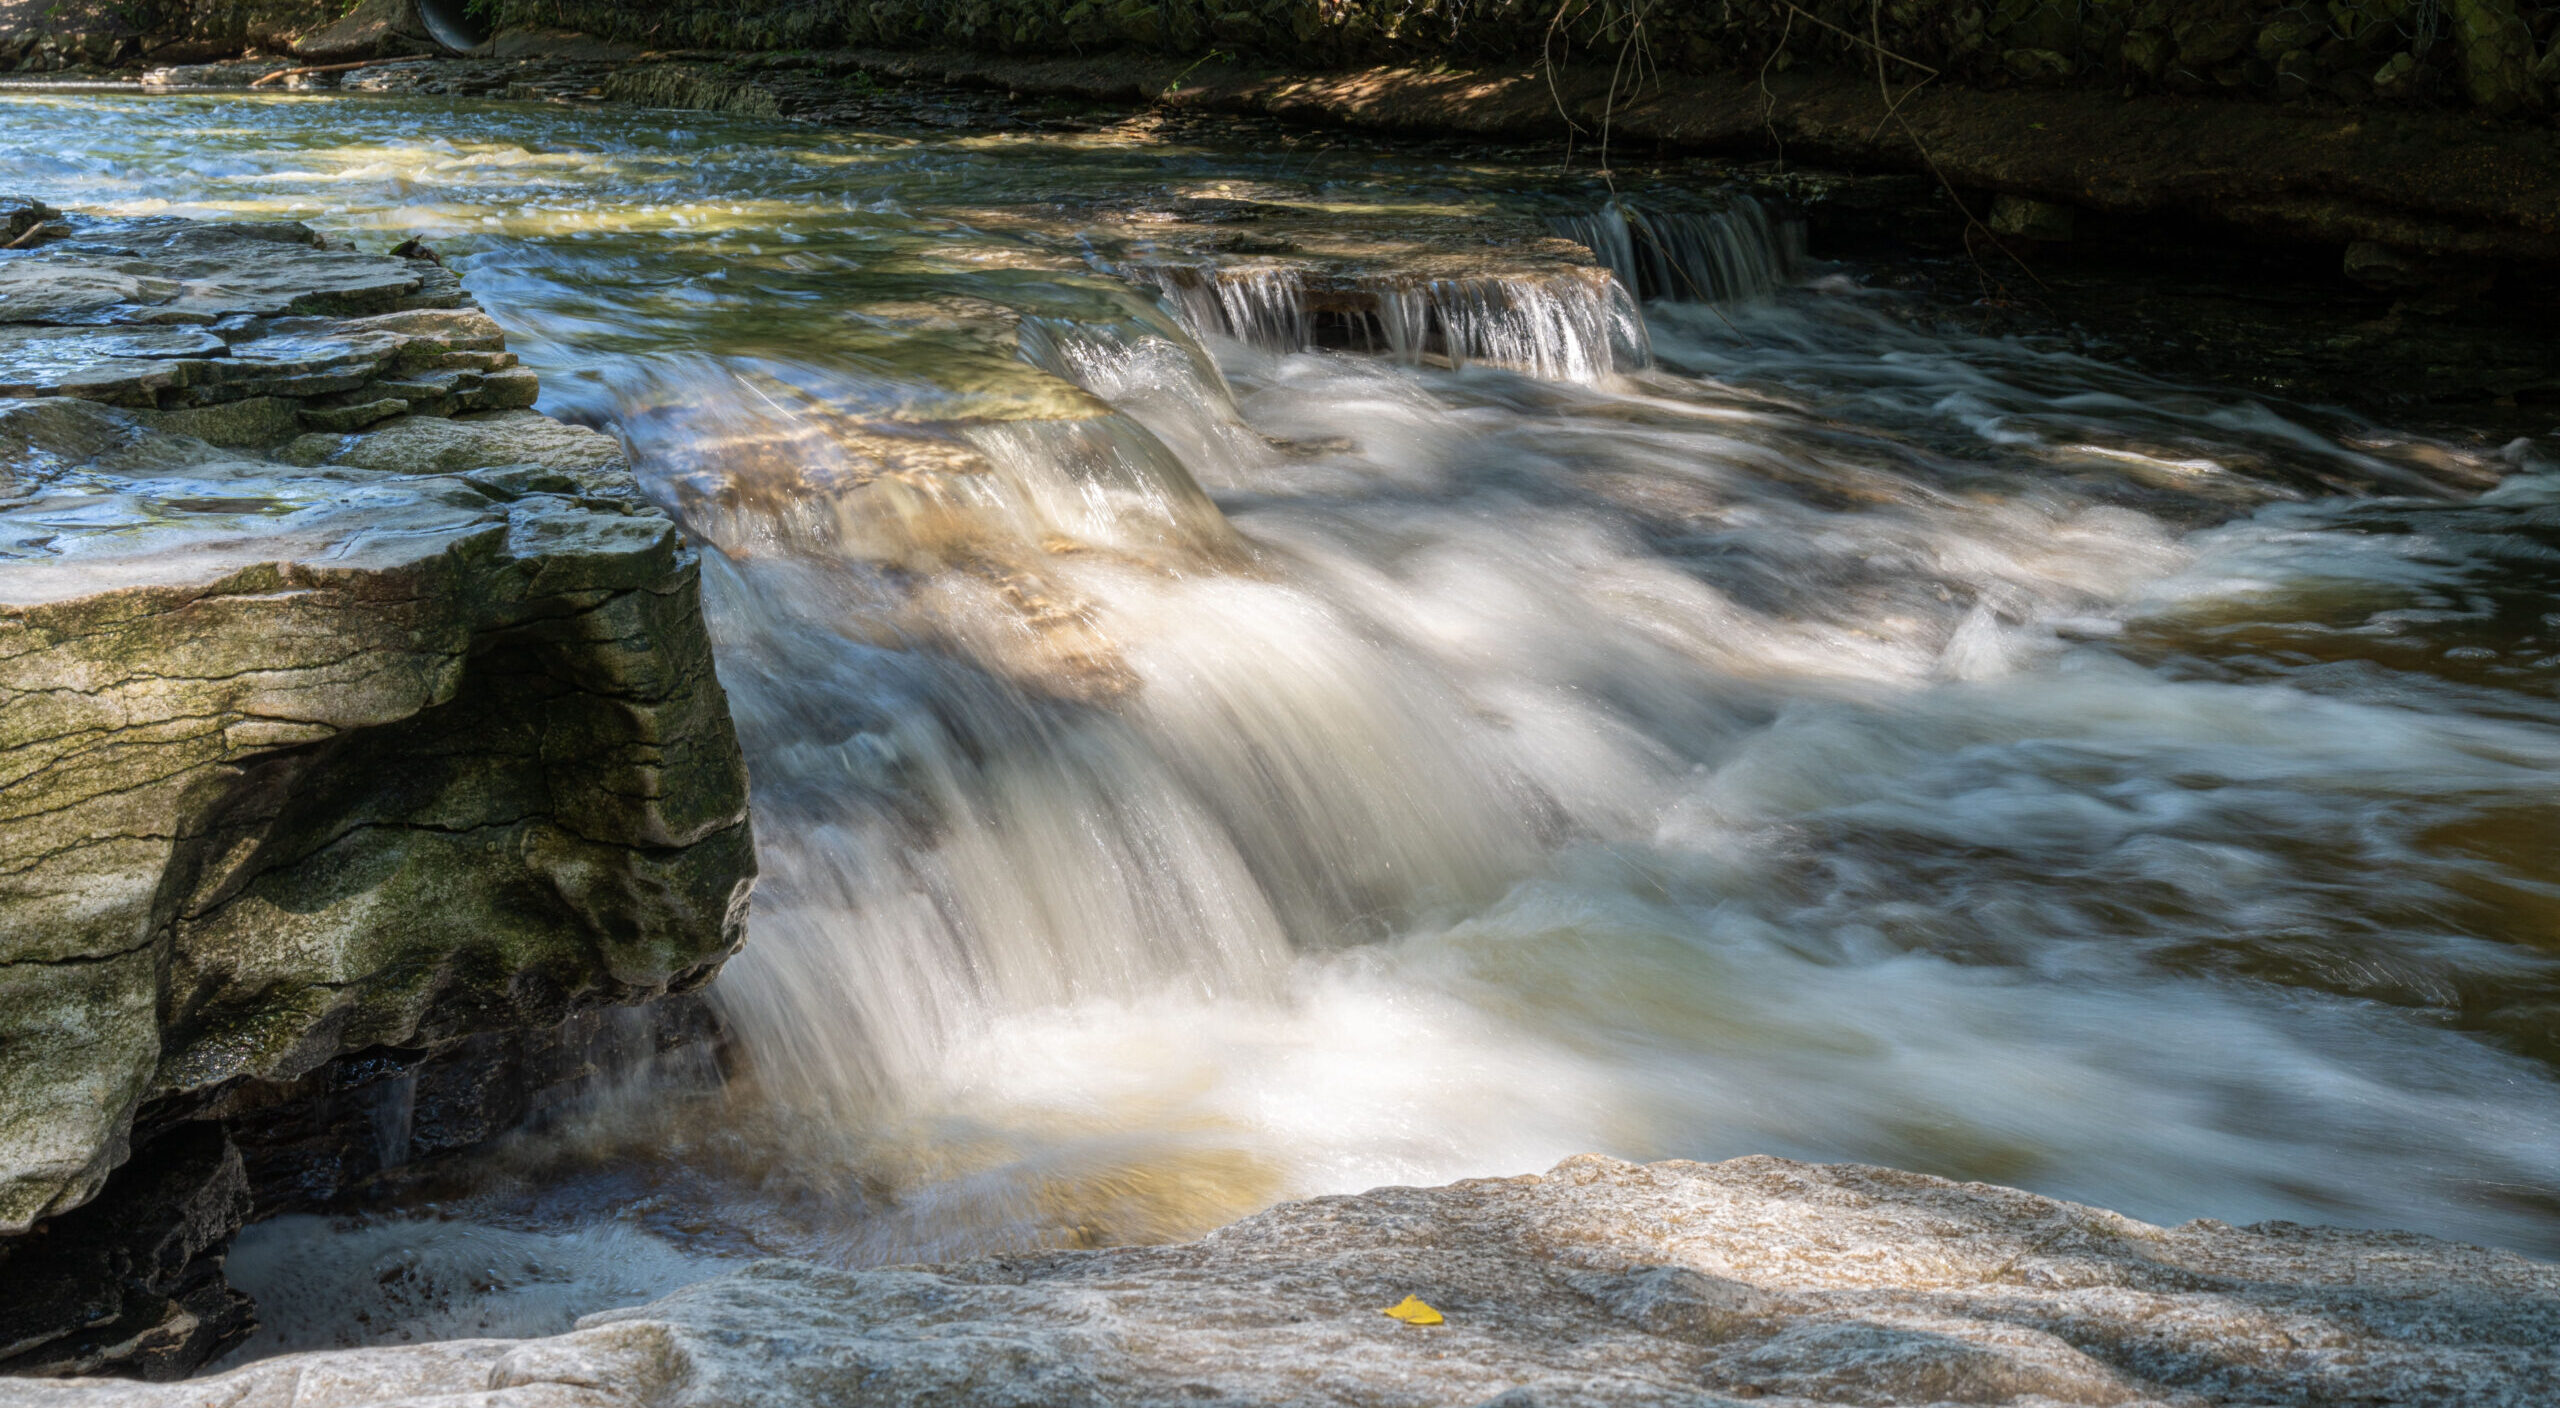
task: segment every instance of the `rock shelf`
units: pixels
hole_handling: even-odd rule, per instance
[[[24,200],[0,203],[12,225],[59,235],[0,261],[0,1065],[0,1370],[183,1374],[246,1328],[219,1277],[219,1252],[252,1194],[225,1123],[310,1094],[306,1078],[347,1057],[371,1061],[332,1089],[401,1075],[481,1033],[552,1030],[592,1006],[644,1002],[705,983],[738,942],[752,864],[742,765],[701,622],[696,553],[639,493],[617,441],[530,411],[538,388],[452,274],[422,249],[388,257],[340,249],[301,225],[73,220]],[[64,1289],[61,1216],[74,1210],[96,1274]]]
[[[1534,1176],[1287,1203],[1184,1246],[1074,1252],[852,1273],[767,1261],[641,1307],[592,1315],[554,1339],[474,1341],[288,1356],[182,1386],[0,1383],[0,1408],[247,1408],[468,1401],[488,1408],[896,1404],[1045,1405],[1296,1404],[1374,1408],[1944,1404],[2153,1406],[2461,1403],[2469,1408],[2538,1406],[2560,1370],[2560,1267],[2412,1235],[2196,1222],[2169,1229],[2019,1191],[1869,1167],[1805,1165],[1769,1158],[1641,1166],[1585,1155]],[[1417,1326],[1380,1313],[1412,1295],[1442,1313],[1444,1324]]]

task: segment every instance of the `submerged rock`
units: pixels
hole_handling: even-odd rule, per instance
[[[278,1093],[340,1056],[380,1050],[414,1061],[479,1033],[551,1028],[582,1008],[647,1000],[704,983],[736,945],[752,866],[741,763],[700,616],[695,552],[639,493],[615,441],[526,411],[536,388],[441,265],[330,249],[305,227],[148,221],[87,225],[79,237],[0,264],[0,1319],[24,1316],[32,1269],[56,1262],[43,1219],[133,1191],[108,1178],[135,1147],[254,1088]],[[0,1367],[186,1372],[201,1354],[72,1347],[96,1319],[63,1312],[51,1338],[29,1331],[0,1343]]]
[[[503,1405],[1197,1404],[1418,1405],[1912,1404],[2460,1403],[2472,1408],[2541,1404],[2560,1375],[2560,1267],[2412,1235],[2200,1222],[2169,1229],[2013,1190],[1858,1166],[1811,1166],[1770,1158],[1639,1166],[1586,1155],[1535,1176],[1283,1204],[1186,1246],[1078,1252],[846,1273],[776,1260],[688,1288],[651,1305],[590,1316],[568,1335],[284,1356],[185,1386],[0,1385],[4,1408],[452,1402]],[[1445,1321],[1418,1325],[1381,1313],[1413,1296]]]

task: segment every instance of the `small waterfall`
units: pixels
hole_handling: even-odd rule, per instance
[[[1149,268],[1141,277],[1150,278],[1163,291],[1175,315],[1195,337],[1218,333],[1269,351],[1286,352],[1301,350],[1314,344],[1314,329],[1306,305],[1304,272],[1287,266],[1162,266]]]
[[[416,1071],[411,1068],[377,1085],[365,1094],[370,1103],[367,1113],[378,1168],[388,1170],[406,1164],[410,1156],[414,1118]]]
[[[1760,201],[1744,195],[1720,212],[1697,214],[1650,211],[1616,198],[1590,215],[1553,217],[1549,224],[1558,234],[1589,247],[1625,286],[1644,298],[1686,302],[1727,302],[1766,297],[1784,283],[1801,260],[1801,232],[1795,222],[1774,218]]]
[[[1417,364],[1428,351],[1438,350],[1457,368],[1476,362],[1504,366],[1547,380],[1594,382],[1617,370],[1639,368],[1650,362],[1650,339],[1625,283],[1594,270],[1585,276],[1541,279],[1501,278],[1442,280],[1378,289],[1379,318],[1390,352],[1400,361]]]
[[[1325,346],[1384,352],[1409,365],[1437,352],[1457,367],[1478,363],[1507,367],[1542,379],[1588,382],[1650,364],[1650,343],[1628,283],[1601,270],[1562,266],[1546,272],[1418,281],[1389,275],[1322,280],[1286,266],[1159,266],[1130,272],[1135,280],[1156,285],[1182,327],[1197,337],[1226,336],[1275,353]]]

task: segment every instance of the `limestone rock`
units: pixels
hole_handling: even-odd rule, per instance
[[[381,1046],[426,1053],[482,1032],[548,1028],[586,1007],[643,1000],[703,983],[735,946],[751,869],[742,766],[700,620],[696,555],[639,494],[614,440],[531,413],[533,383],[439,265],[329,249],[302,226],[210,227],[158,221],[85,227],[82,240],[0,264],[0,288],[34,292],[0,313],[0,1238],[84,1203],[123,1159],[145,1102],[164,1115],[242,1082],[289,1083],[344,1054]],[[313,424],[372,425],[369,434],[306,433]]]
[[[935,1404],[954,1405],[1412,1405],[1877,1405],[1903,1403],[2150,1405],[2399,1403],[2529,1408],[2560,1378],[2560,1267],[2410,1235],[2201,1222],[2168,1229],[2008,1189],[1878,1169],[1757,1159],[1641,1166],[1582,1156],[1536,1176],[1284,1204],[1185,1246],[1064,1253],[846,1274],[794,1262],[765,1262],[642,1307],[591,1316],[566,1336],[285,1356],[187,1385],[2,1384],[0,1408],[156,1408],[468,1401],[485,1407]],[[1417,1328],[1379,1313],[1413,1294],[1445,1313],[1446,1324]]]

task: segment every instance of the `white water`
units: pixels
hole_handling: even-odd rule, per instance
[[[2157,1219],[2279,1217],[2412,1227],[2546,1252],[2560,1248],[2560,1100],[2531,1015],[2560,989],[2550,935],[2560,902],[2553,467],[2528,445],[2494,458],[2151,379],[2052,347],[1915,325],[1838,270],[1712,307],[1651,304],[1633,353],[1622,298],[1533,287],[1384,291],[1384,354],[1308,353],[1274,287],[1151,308],[1094,269],[936,213],[935,191],[1030,177],[961,143],[806,152],[805,136],[732,125],[639,140],[569,115],[491,109],[487,146],[446,152],[401,136],[395,108],[362,153],[275,155],[294,109],[227,110],[225,135],[183,110],[120,133],[156,162],[197,161],[204,194],[321,189],[343,227],[439,233],[546,379],[549,408],[615,426],[700,534],[721,665],[753,767],[762,865],[750,946],[719,980],[746,1074],[723,1098],[635,1097],[501,1156],[472,1196],[353,1227],[297,1219],[252,1229],[235,1267],[277,1326],[258,1350],[396,1335],[537,1332],[759,1251],[867,1262],[1189,1235],[1285,1196],[1536,1169],[1561,1156],[1853,1158],[2012,1183]],[[1059,154],[1058,183],[1189,179],[1269,157],[1110,151]],[[865,310],[926,297],[987,299],[1021,315],[994,353],[927,317]],[[141,197],[55,155],[21,158],[56,201]],[[1774,242],[1736,268],[1787,267]],[[396,1293],[362,1289],[394,1256]]]

